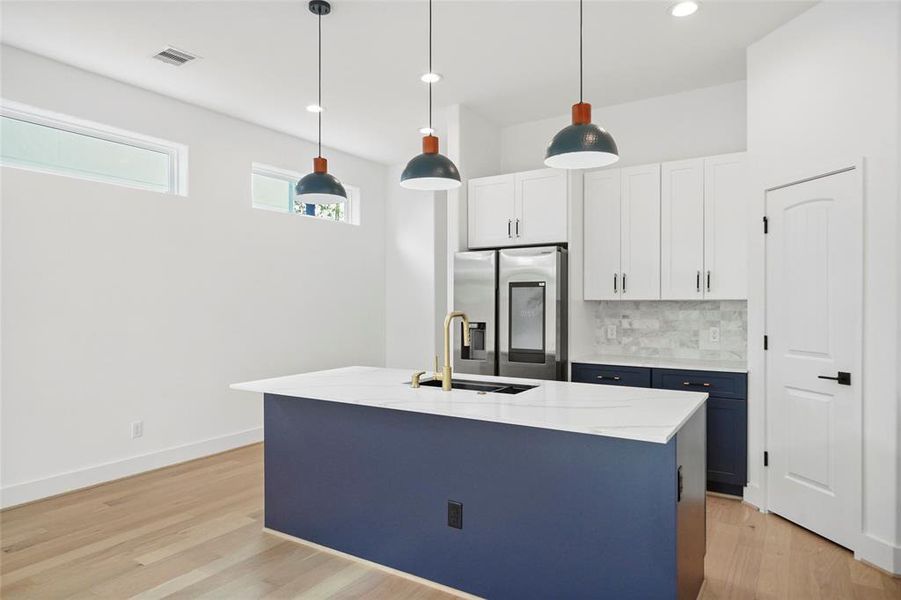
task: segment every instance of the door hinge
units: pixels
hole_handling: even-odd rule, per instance
[[[764,350],[768,350],[768,335],[764,335],[763,346]]]
[[[764,234],[767,234],[768,232],[768,217],[766,216],[763,217]]]
[[[768,456],[768,451],[764,451],[764,465],[765,467],[768,466],[768,461],[769,463]]]

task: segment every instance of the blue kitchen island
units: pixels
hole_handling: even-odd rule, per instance
[[[411,387],[408,371],[366,367],[350,367],[232,385],[237,389],[264,393],[265,461],[265,524],[268,529],[374,562],[481,597],[521,599],[630,598],[696,598],[702,584],[705,547],[705,393],[470,376],[466,379],[535,386],[515,394]]]

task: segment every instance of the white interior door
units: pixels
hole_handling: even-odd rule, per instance
[[[538,244],[561,243],[567,241],[567,214],[568,188],[567,183],[568,171],[559,169],[543,169],[515,174],[515,213],[514,232],[517,244]]]
[[[619,168],[585,173],[584,179],[584,204],[583,225],[584,229],[583,288],[583,300],[610,300],[619,298],[621,287],[619,282],[621,242],[621,217],[620,212],[621,190],[621,174]]]
[[[861,466],[861,380],[862,274],[862,198],[858,168],[767,191],[766,206],[769,228],[766,244],[767,395],[768,509],[840,544],[853,548],[860,528]],[[841,372],[850,374],[850,386],[825,377],[836,377]]]
[[[661,172],[661,299],[679,300],[703,298],[704,224],[704,161],[700,159],[663,163]]]
[[[477,248],[507,246],[514,244],[513,220],[514,216],[514,176],[511,174],[470,180],[468,187],[468,243],[470,248]]]
[[[627,300],[660,300],[660,165],[649,165],[622,169],[621,232],[622,237],[621,258],[621,298]]]
[[[704,293],[706,299],[747,299],[748,261],[748,209],[749,203],[747,167],[744,152],[705,159],[704,164],[704,211]]]

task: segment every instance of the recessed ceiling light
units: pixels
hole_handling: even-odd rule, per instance
[[[673,16],[678,17],[685,17],[693,14],[697,11],[699,7],[698,3],[693,0],[684,0],[686,1],[679,2],[671,7],[670,11]]]
[[[308,112],[316,113],[320,113],[324,111],[323,107],[317,104],[312,104],[305,107]]]
[[[441,80],[443,78],[439,73],[430,72],[422,75],[420,80],[426,83],[435,83]]]
[[[423,127],[419,129],[419,133],[420,133],[424,135],[431,135],[435,133],[435,129],[428,127]]]

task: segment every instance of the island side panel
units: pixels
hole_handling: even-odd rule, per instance
[[[267,527],[488,598],[675,598],[677,594],[676,553],[676,443],[659,444],[266,394],[265,405],[265,521]],[[462,530],[447,525],[448,500],[463,503]]]
[[[677,507],[677,546],[678,596],[679,600],[693,600],[697,597],[704,580],[704,560],[706,552],[706,409],[702,406],[683,426],[677,434],[676,441],[676,460],[682,476],[682,487]]]

